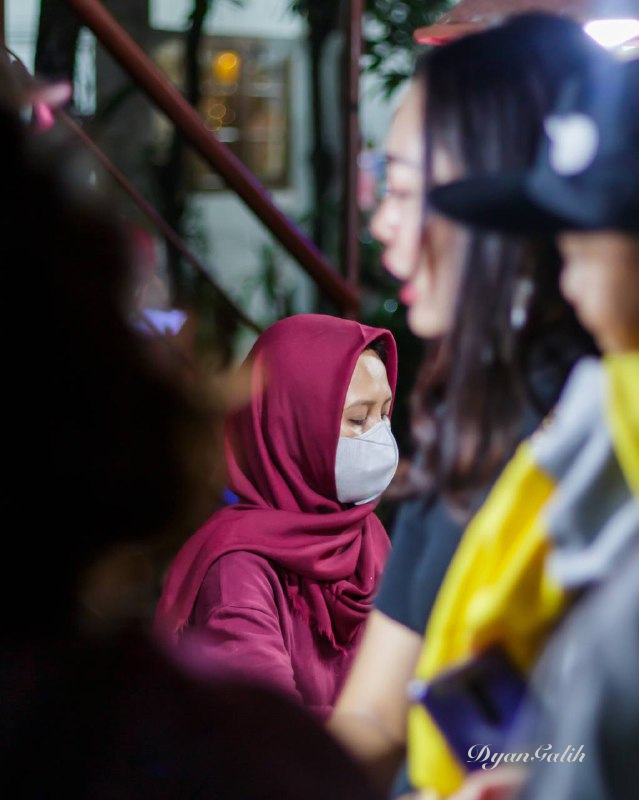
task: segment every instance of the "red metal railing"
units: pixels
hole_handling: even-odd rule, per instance
[[[173,245],[187,261],[191,263],[209,282],[229,309],[238,320],[259,334],[263,330],[242,311],[214,281],[203,264],[158,212],[128,180],[84,130],[61,109],[52,109],[58,121],[65,125],[87,148],[98,162],[110,175],[155,226],[165,239]],[[144,309],[138,309],[132,314],[135,320],[144,324],[146,328],[154,333],[157,339],[164,344],[168,352],[190,370],[195,370],[196,366],[191,357],[176,347],[171,338],[157,328],[152,320]],[[0,47],[22,71],[23,89],[35,88],[37,84],[17,55],[6,47],[3,40],[0,40]]]
[[[198,113],[169,81],[152,61],[98,0],[66,0],[87,27],[91,29],[102,44],[138,85],[172,121],[184,137],[207,163],[224,179],[227,184],[248,206],[315,281],[319,287],[347,313],[356,315],[359,308],[358,291],[341,277],[318,249],[271,201],[266,191],[242,162],[207,129]]]
[[[359,282],[359,265],[360,257],[358,236],[360,223],[360,217],[358,197],[358,159],[361,146],[359,115],[360,61],[362,49],[362,21],[364,13],[364,0],[352,0],[347,6],[345,62],[346,60],[346,76],[344,90],[344,145],[343,149],[344,199],[344,209],[342,231],[342,257],[345,273],[351,286],[357,286]]]
[[[186,260],[208,279],[237,319],[257,333],[261,333],[261,328],[242,311],[231,299],[212,279],[203,263],[188,247],[177,233],[164,219],[154,206],[137,190],[93,140],[87,135],[85,131],[64,112],[58,111],[57,117],[84,145],[121,188],[125,191],[143,213],[164,237],[182,256]]]

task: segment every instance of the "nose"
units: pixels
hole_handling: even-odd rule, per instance
[[[575,270],[569,259],[565,258],[561,269],[560,278],[560,289],[563,296],[566,301],[571,304],[574,302],[576,294],[576,289]]]
[[[362,429],[362,433],[367,433],[374,427],[381,422],[381,417],[376,418],[372,415],[368,417]]]
[[[364,433],[368,431],[383,421],[387,421],[388,419],[382,412],[382,408],[380,407],[378,408],[372,408],[367,418],[363,431]],[[389,427],[391,423],[388,421]]]
[[[395,278],[399,280],[406,280],[409,276],[404,274],[403,266],[398,258],[393,253],[397,239],[398,232],[401,222],[392,196],[387,195],[380,203],[370,222],[370,231],[372,236],[384,246],[384,253],[382,257],[382,263],[385,269]]]
[[[396,216],[389,202],[389,197],[385,196],[381,201],[371,219],[370,224],[370,231],[373,237],[381,243],[385,245],[389,244],[391,240],[397,224],[395,217]]]

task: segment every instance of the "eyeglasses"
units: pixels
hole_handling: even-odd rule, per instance
[[[359,174],[359,205],[363,211],[372,211],[376,209],[387,194],[387,159],[384,154],[372,149],[365,149],[358,158]]]
[[[422,172],[422,168],[416,163],[373,150],[366,150],[360,154],[358,163],[360,168],[360,205],[363,210],[373,211],[388,197],[392,195],[401,200],[411,200],[418,199],[421,203],[426,202],[422,191],[399,192],[390,190],[388,180],[388,169],[390,164],[399,164],[415,171]]]

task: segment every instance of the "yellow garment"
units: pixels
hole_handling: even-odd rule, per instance
[[[417,678],[428,682],[444,671],[465,662],[494,643],[501,643],[516,664],[525,672],[529,671],[552,628],[567,606],[568,594],[546,571],[546,558],[552,546],[541,512],[556,488],[554,481],[535,463],[529,444],[523,443],[504,471],[484,505],[470,523],[443,582],[427,627],[424,646],[416,671]],[[632,492],[639,495],[639,353],[605,357],[604,362],[607,378],[607,413],[614,447]],[[409,712],[409,769],[411,781],[417,789],[429,789],[444,797],[459,789],[465,775],[465,765],[460,764],[424,708],[415,704]]]
[[[609,355],[602,360],[609,380],[607,408],[614,447],[621,467],[631,489],[635,495],[639,496],[639,352],[631,352],[623,354]]]
[[[443,582],[427,628],[425,645],[415,673],[418,678],[427,681],[443,671],[467,660],[493,643],[501,642],[515,663],[524,671],[530,667],[565,602],[565,592],[551,581],[544,568],[547,553],[550,547],[540,512],[555,489],[555,483],[534,464],[529,446],[524,442],[499,479],[487,501],[469,525]],[[445,797],[458,789],[464,777],[464,770],[423,707],[417,705],[411,708],[409,719],[409,770],[412,783],[417,788],[430,788]]]

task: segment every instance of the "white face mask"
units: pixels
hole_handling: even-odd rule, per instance
[[[340,436],[337,448],[335,467],[335,475],[338,501],[344,503],[364,504],[377,498],[389,485],[397,468],[399,457],[398,448],[390,427],[389,417],[384,417],[382,421],[360,436],[352,437]]]

